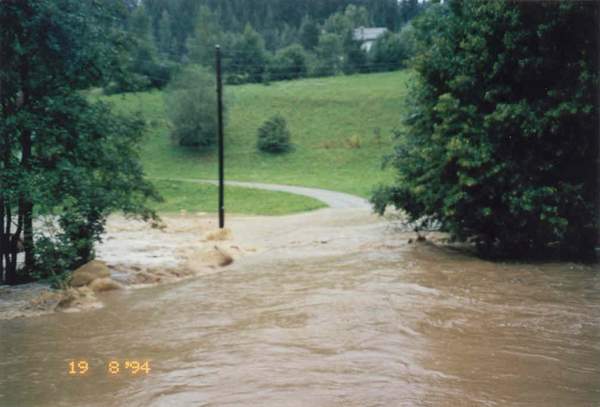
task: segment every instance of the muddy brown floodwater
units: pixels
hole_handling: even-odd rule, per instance
[[[244,257],[229,267],[186,281],[141,289],[112,292],[102,297],[103,309],[0,321],[0,405],[13,407],[44,406],[600,406],[600,274],[596,267],[571,264],[494,264],[427,243],[407,244],[410,234],[398,232],[391,223],[375,218],[364,210],[328,210],[280,218],[235,218],[230,226],[237,238],[265,249]],[[151,372],[133,376],[124,369],[125,360],[150,361]],[[86,360],[90,368],[85,375],[68,375],[69,361]],[[121,372],[113,376],[106,371],[108,361],[120,361]]]

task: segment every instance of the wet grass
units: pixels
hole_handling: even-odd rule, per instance
[[[381,171],[382,157],[391,152],[393,130],[399,126],[401,111],[411,75],[409,71],[278,82],[268,85],[252,84],[226,87],[226,100],[229,110],[226,132],[226,178],[232,180],[287,184],[323,188],[368,197],[375,185],[393,180],[393,171]],[[163,95],[159,90],[145,93],[118,95],[107,98],[119,111],[140,112],[149,124],[149,132],[141,153],[143,164],[149,177],[215,179],[217,172],[216,152],[203,152],[182,148],[171,143],[168,119],[165,114]],[[292,135],[293,151],[283,155],[270,155],[256,151],[256,133],[259,126],[277,112],[286,118]],[[297,206],[286,208],[290,200],[284,199],[273,205],[272,210],[282,214],[294,210]],[[256,201],[248,204],[248,210],[263,203]],[[168,199],[175,199],[170,193]]]

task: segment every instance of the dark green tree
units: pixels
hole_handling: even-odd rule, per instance
[[[186,68],[173,79],[166,88],[165,97],[165,103],[168,115],[172,125],[172,139],[181,146],[209,149],[215,144],[217,131],[216,82],[214,74],[207,68],[191,65]]]
[[[375,42],[369,54],[369,58],[372,65],[373,70],[378,71],[394,70],[405,66],[410,56],[410,43],[406,40],[407,34],[403,38],[398,34],[387,32]]]
[[[339,35],[331,33],[323,33],[319,39],[319,43],[315,50],[315,54],[317,55],[317,61],[313,72],[315,76],[324,76],[335,75],[341,71],[343,56],[343,42]]]
[[[298,42],[299,34],[298,30],[294,27],[285,23],[281,29],[280,28],[279,34],[279,38],[276,44],[276,49],[281,49]]]
[[[229,55],[228,72],[240,76],[241,81],[258,82],[262,81],[264,72],[266,67],[267,55],[262,37],[253,29],[251,25],[247,24],[242,35],[238,36],[233,45]]]
[[[280,50],[276,54],[274,58],[270,61],[268,71],[270,80],[283,80],[296,79],[304,77],[307,75],[308,67],[307,61],[308,57],[306,52],[301,45],[295,44]]]
[[[418,0],[400,0],[398,10],[401,24],[405,24],[417,16],[420,12],[422,8]]]
[[[215,56],[215,45],[218,44],[222,45],[223,37],[223,33],[215,15],[208,7],[204,6],[199,9],[195,30],[192,37],[188,41],[187,45],[190,62],[206,66],[214,66]]]
[[[141,136],[142,122],[113,115],[107,107],[99,103],[90,103],[79,90],[101,84],[119,57],[119,44],[112,41],[119,29],[114,23],[122,3],[115,1],[98,2],[74,0],[24,0],[3,2],[0,11],[0,147],[0,281],[11,284],[65,271],[93,258],[93,244],[101,235],[106,217],[115,210],[148,218],[155,215],[143,206],[147,199],[157,196],[145,179],[136,154],[136,146]],[[46,215],[57,221],[60,230],[54,234],[33,222],[34,218]],[[23,268],[17,268],[17,253],[21,248],[25,251]]]
[[[260,151],[273,154],[279,154],[287,152],[291,149],[291,136],[285,118],[278,114],[265,121],[262,126],[258,129],[257,138],[257,147]]]
[[[159,20],[163,27],[159,30],[159,38],[161,45],[165,49],[165,53],[158,51],[152,27],[152,19],[143,6],[139,6],[134,9],[127,19],[127,31],[119,31],[113,34],[119,38],[119,45],[116,49],[119,53],[119,59],[107,80],[104,87],[107,94],[115,93],[146,90],[152,87],[163,87],[169,80],[171,75],[177,68],[177,64],[167,59],[170,55],[174,57],[175,51],[167,45],[174,42],[168,40],[169,34],[165,24],[169,18],[167,14],[163,15],[164,19]],[[170,48],[172,52],[167,52],[166,48]]]
[[[161,18],[159,22],[158,31],[158,48],[163,58],[167,59],[175,57],[175,50],[176,46],[175,39],[172,34],[172,21],[170,15],[166,9],[162,14]]]
[[[319,40],[320,30],[318,24],[312,19],[308,16],[305,16],[302,23],[300,27],[300,41],[303,47],[307,50],[313,50],[318,44]]]
[[[454,0],[447,6],[436,6],[415,24],[420,38],[430,43],[416,61],[419,85],[413,93],[412,108],[405,121],[406,129],[400,135],[392,161],[398,172],[398,181],[393,187],[379,190],[374,200],[378,211],[383,212],[388,203],[404,209],[412,220],[427,218],[438,220],[456,239],[472,239],[483,254],[492,255],[527,256],[552,251],[567,255],[587,256],[591,254],[597,239],[598,223],[597,200],[599,112],[598,42],[599,4],[595,2],[546,2],[464,1]]]

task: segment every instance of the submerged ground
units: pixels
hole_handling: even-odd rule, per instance
[[[493,264],[425,243],[407,243],[412,234],[403,233],[399,224],[375,217],[365,209],[324,209],[308,213],[281,217],[236,217],[228,221],[234,238],[218,243],[228,250],[246,252],[230,267],[205,272],[201,277],[176,283],[109,293],[102,297],[104,308],[78,313],[59,313],[43,317],[0,321],[0,406],[213,406],[217,405],[306,406],[455,406],[460,405],[509,406],[594,406],[600,404],[600,274],[591,267],[572,264]],[[173,218],[189,236],[202,235],[201,218],[189,215]],[[167,232],[154,242],[156,250],[131,252],[149,261],[169,249],[170,238]],[[118,247],[118,236],[151,236],[132,225],[115,230],[107,244]],[[132,375],[125,361],[150,361],[150,372]],[[70,361],[87,360],[90,369],[83,375],[68,375]],[[108,370],[109,361],[118,361],[122,371],[112,375]]]

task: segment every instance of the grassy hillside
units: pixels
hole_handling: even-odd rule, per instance
[[[402,104],[410,75],[408,71],[386,73],[333,77],[274,83],[268,86],[255,84],[226,87],[226,103],[230,106],[226,131],[226,177],[232,180],[265,182],[318,187],[367,196],[376,184],[392,179],[391,171],[381,172],[382,157],[390,152],[392,130],[398,126]],[[204,153],[179,147],[170,142],[169,124],[164,111],[164,100],[161,92],[155,92],[120,95],[107,98],[119,110],[130,112],[141,112],[150,125],[149,135],[142,152],[143,163],[149,177],[215,179],[217,171],[216,152]],[[256,151],[256,131],[263,122],[276,113],[282,114],[288,122],[295,148],[293,152],[278,157]],[[280,205],[286,206],[285,198]]]

